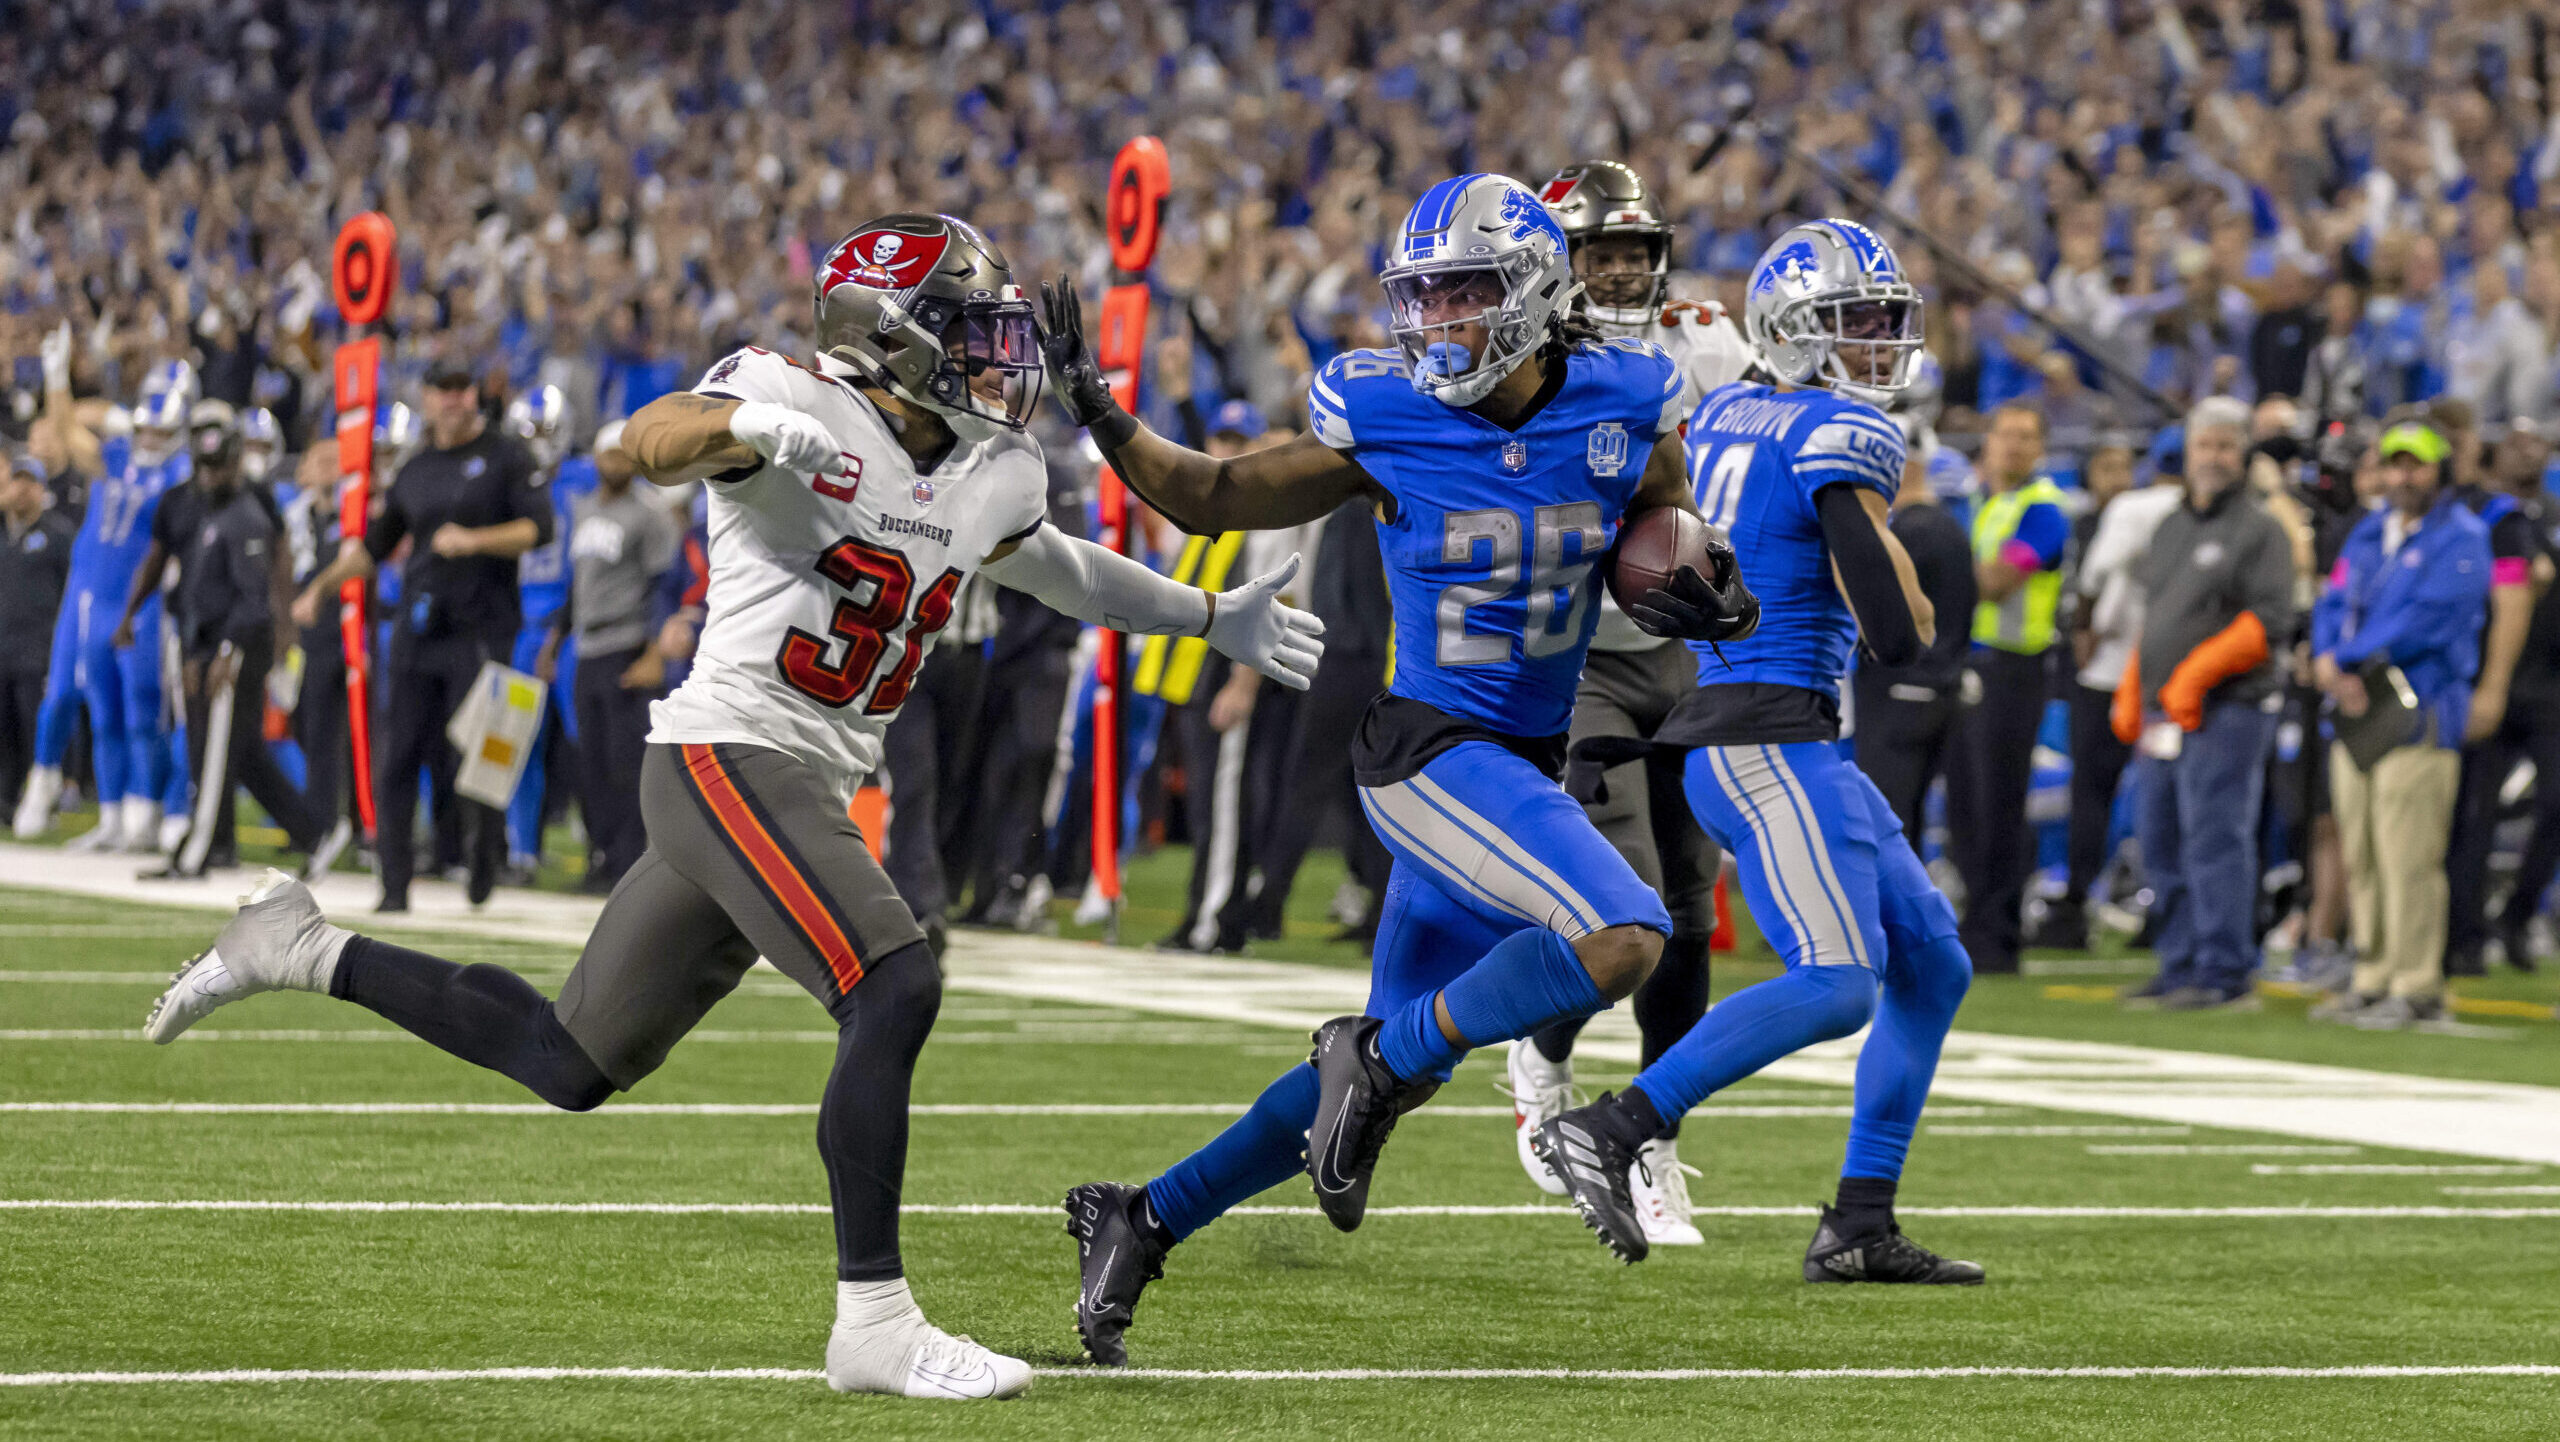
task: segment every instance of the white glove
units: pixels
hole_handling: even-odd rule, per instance
[[[815,474],[838,457],[836,441],[821,423],[809,415],[779,404],[751,401],[738,403],[729,426],[734,437],[753,448],[763,459],[781,468],[805,474]]]
[[[43,336],[40,343],[40,357],[42,376],[47,389],[67,389],[70,384],[73,338],[70,323],[66,320]]]
[[[1279,568],[1240,587],[1217,595],[1206,639],[1218,651],[1293,690],[1307,690],[1321,657],[1324,626],[1320,618],[1279,601],[1277,594],[1298,572],[1302,558],[1294,553]]]

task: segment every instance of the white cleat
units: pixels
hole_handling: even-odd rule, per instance
[[[916,1327],[862,1331],[839,1325],[830,1334],[826,1371],[830,1387],[839,1392],[876,1392],[928,1400],[993,1400],[1011,1398],[1030,1388],[1033,1370],[1023,1360],[995,1353],[965,1336],[953,1336],[925,1323]],[[908,1344],[908,1353],[902,1368],[881,1368],[870,1350],[883,1345]]]
[[[1545,1122],[1574,1105],[1571,1059],[1550,1063],[1528,1038],[1510,1042],[1507,1090],[1513,1099],[1515,1116],[1515,1144],[1520,1163],[1532,1181],[1549,1195],[1566,1195],[1566,1185],[1546,1163],[1532,1152],[1531,1141]]]
[[[64,787],[60,767],[39,765],[31,768],[27,776],[18,807],[13,818],[12,831],[18,840],[33,840],[46,830]]]
[[[296,879],[270,867],[211,946],[180,970],[152,1008],[144,1028],[149,1041],[166,1044],[217,1008],[241,997],[271,990],[327,991],[346,943],[354,934],[327,922],[307,888]]]
[[[159,801],[128,794],[122,803],[125,848],[129,853],[175,852],[178,842],[170,839],[170,822],[177,822],[177,836],[182,841],[187,820],[183,815],[172,817],[164,816]]]
[[[65,843],[65,851],[89,853],[118,851],[124,845],[121,803],[101,803],[98,823],[89,830]]]
[[[1702,1174],[1678,1161],[1675,1141],[1658,1137],[1644,1144],[1630,1173],[1630,1195],[1649,1246],[1700,1246],[1705,1240],[1693,1220],[1693,1209],[1685,1178]]]

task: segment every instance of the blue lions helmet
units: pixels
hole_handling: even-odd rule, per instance
[[[190,405],[189,394],[177,388],[146,392],[131,412],[133,459],[141,466],[159,465],[181,451]]]
[[[1770,371],[1786,382],[1834,389],[1881,406],[1911,382],[1922,344],[1923,301],[1888,244],[1862,225],[1847,220],[1827,219],[1792,226],[1764,253],[1753,270],[1745,306],[1745,331]]]
[[[280,426],[272,412],[263,407],[254,407],[239,414],[238,427],[241,446],[242,473],[252,481],[267,479],[283,450],[283,438]]]
[[[1423,193],[1398,229],[1380,277],[1388,304],[1392,333],[1411,366],[1415,390],[1453,406],[1468,406],[1482,398],[1548,339],[1554,318],[1575,293],[1564,231],[1532,191],[1507,177],[1472,173],[1441,182]],[[1457,328],[1478,323],[1487,331],[1481,357],[1456,340]]]

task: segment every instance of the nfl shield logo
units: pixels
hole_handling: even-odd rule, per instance
[[[1621,474],[1628,455],[1628,436],[1622,424],[1612,421],[1596,425],[1590,434],[1587,451],[1588,467],[1595,477],[1613,478]]]
[[[916,504],[920,506],[928,506],[935,500],[936,490],[933,480],[919,478],[914,484],[911,493]]]
[[[1524,440],[1512,439],[1504,442],[1501,452],[1501,463],[1506,470],[1516,474],[1526,471],[1528,463],[1528,453]]]

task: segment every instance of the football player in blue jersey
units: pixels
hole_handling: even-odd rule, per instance
[[[21,809],[19,835],[39,830],[59,788],[77,709],[87,707],[99,810],[99,824],[70,843],[71,850],[157,850],[165,799],[183,814],[184,786],[163,718],[159,597],[154,594],[135,618],[131,645],[117,646],[113,640],[133,577],[152,541],[152,522],[162,496],[191,473],[183,432],[195,389],[192,369],[177,361],[155,368],[136,407],[130,436],[109,436],[101,443],[102,477],[93,485],[73,549],[69,581],[57,622],[45,696],[39,711],[35,772]]]
[[[1700,685],[1656,737],[1688,748],[1684,787],[1702,825],[1736,859],[1748,906],[1787,970],[1728,997],[1620,1093],[1556,1116],[1534,1142],[1563,1178],[1585,1221],[1621,1259],[1640,1260],[1648,1249],[1626,1178],[1643,1145],[1707,1096],[1794,1051],[1874,1025],[1859,1057],[1847,1154],[1835,1206],[1825,1208],[1803,1266],[1807,1281],[1980,1283],[1981,1266],[1939,1257],[1902,1236],[1893,1216],[1896,1185],[1944,1040],[1972,976],[1951,906],[1932,884],[1884,797],[1839,750],[1839,681],[1858,638],[1886,666],[1912,661],[1934,633],[1932,610],[1886,520],[1906,463],[1902,430],[1878,408],[1907,382],[1921,346],[1921,300],[1889,246],[1857,223],[1827,219],[1791,227],[1757,262],[1746,297],[1746,331],[1776,383],[1735,382],[1705,395],[1684,437],[1701,511],[1749,554],[1764,617],[1756,634],[1700,661]]]
[[[1095,1361],[1121,1365],[1136,1300],[1172,1246],[1229,1208],[1303,1170],[1338,1229],[1359,1225],[1377,1156],[1397,1118],[1426,1099],[1466,1052],[1609,1006],[1646,979],[1672,926],[1662,904],[1557,782],[1577,683],[1598,616],[1599,568],[1625,515],[1657,507],[1694,508],[1676,441],[1684,410],[1681,373],[1662,349],[1637,339],[1606,340],[1570,320],[1574,284],[1563,230],[1528,188],[1496,175],[1463,175],[1427,190],[1400,226],[1381,274],[1397,348],[1339,354],[1313,383],[1310,432],[1282,446],[1220,462],[1153,436],[1114,403],[1085,347],[1071,287],[1051,287],[1045,343],[1071,417],[1089,428],[1116,471],[1159,510],[1193,533],[1286,526],[1319,518],[1354,496],[1374,504],[1394,613],[1396,671],[1355,737],[1353,763],[1367,815],[1396,858],[1376,941],[1368,1012],[1320,1026],[1312,1059],[1277,1079],[1235,1125],[1143,1188],[1101,1182],[1073,1189],[1066,1208],[1083,1259],[1077,1325]],[[1657,633],[1713,642],[1748,634],[1757,614],[1729,548],[1716,542],[1706,576],[1687,566],[1630,610]]]

